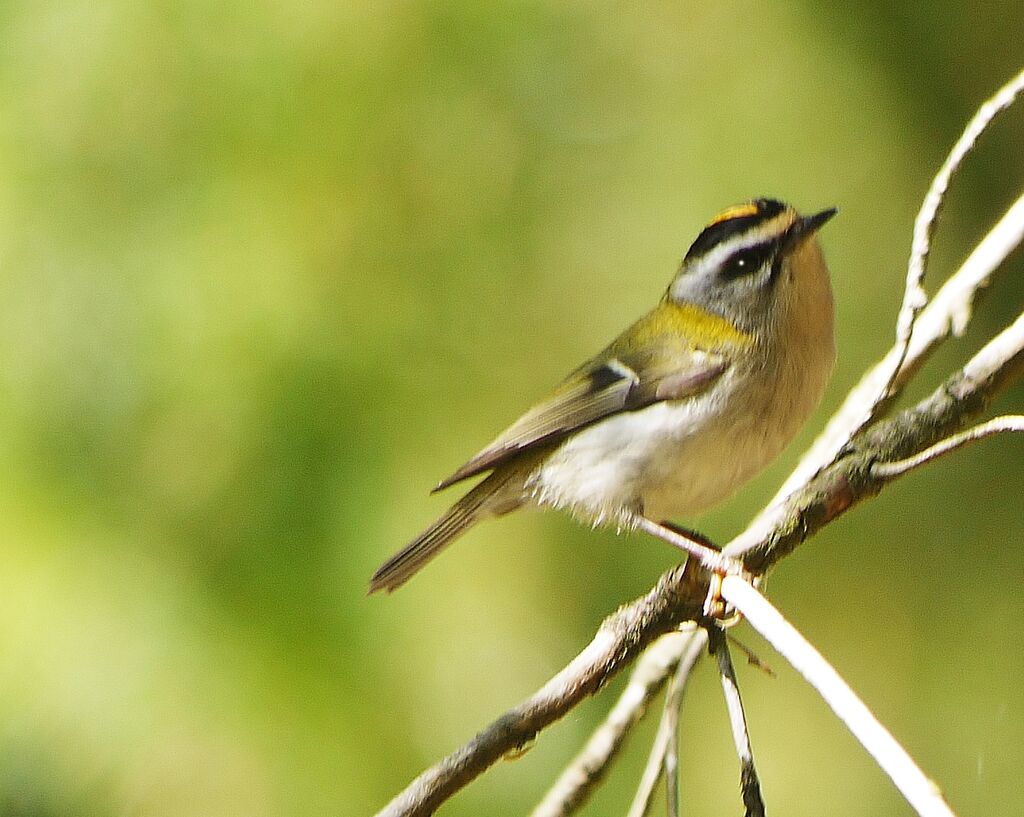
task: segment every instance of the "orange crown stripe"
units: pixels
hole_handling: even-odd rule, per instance
[[[720,213],[707,225],[709,227],[736,218],[754,216],[759,213],[758,205],[753,202],[737,205],[728,208]]]

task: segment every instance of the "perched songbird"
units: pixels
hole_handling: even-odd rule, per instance
[[[527,506],[564,508],[586,523],[644,530],[695,553],[702,548],[661,521],[696,513],[728,497],[780,453],[820,401],[834,364],[833,307],[829,275],[815,232],[837,212],[831,208],[806,218],[778,200],[760,199],[724,210],[709,223],[692,244],[661,302],[437,487],[437,491],[475,475],[490,473],[427,529],[376,570],[369,591],[397,589],[449,543],[479,521]]]

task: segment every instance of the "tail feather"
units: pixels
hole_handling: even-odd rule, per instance
[[[486,500],[491,499],[505,482],[492,474],[457,502],[437,520],[411,542],[381,565],[371,578],[368,592],[372,594],[381,590],[392,592],[402,585],[445,547],[482,518],[491,515],[489,509],[484,507]]]

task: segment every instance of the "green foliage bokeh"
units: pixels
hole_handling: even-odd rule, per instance
[[[0,10],[0,523],[0,813],[20,815],[292,815],[372,813],[418,772],[562,667],[612,608],[642,591],[677,557],[660,543],[581,528],[558,514],[523,514],[480,527],[393,598],[364,596],[371,570],[445,507],[427,492],[545,389],[656,301],[700,224],[726,204],[766,193],[808,210],[838,204],[842,214],[822,233],[836,288],[840,361],[826,403],[800,439],[805,444],[863,369],[889,345],[913,218],[932,175],[976,106],[1019,68],[1024,8],[1013,4],[855,4],[459,2],[145,3],[7,3]],[[855,686],[964,813],[1000,813],[1019,799],[1023,728],[1021,441],[990,441],[907,479],[827,530],[776,572],[771,595]],[[889,783],[804,685],[748,633],[780,678],[742,673],[768,807],[792,815],[910,814]],[[1024,113],[1013,109],[985,139],[952,191],[933,260],[933,286],[1018,196],[1024,179]],[[520,761],[501,765],[446,806],[446,815],[525,813],[609,706],[616,686],[554,728]],[[687,814],[739,813],[737,770],[715,679],[705,668],[684,710],[683,787]],[[1022,308],[1020,259],[995,284],[971,330],[923,372],[921,394]],[[731,503],[689,523],[725,539],[767,499],[797,455],[799,444]],[[586,813],[623,813],[646,753],[648,725]],[[999,405],[1020,410],[1019,387]]]

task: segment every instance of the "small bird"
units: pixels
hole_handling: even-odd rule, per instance
[[[686,535],[665,520],[696,513],[727,498],[780,453],[819,403],[834,365],[833,304],[829,275],[815,232],[837,212],[834,207],[806,217],[778,200],[762,198],[728,208],[715,217],[695,239],[660,303],[522,416],[434,490],[490,472],[443,515],[375,572],[368,591],[396,590],[447,545],[479,521],[530,506],[566,509],[583,523],[644,530],[704,559],[705,566],[713,566],[712,551],[697,535]]]

